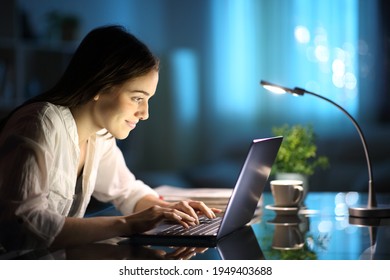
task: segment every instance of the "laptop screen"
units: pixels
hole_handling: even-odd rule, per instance
[[[227,234],[232,232],[250,222],[253,217],[255,211],[259,200],[264,190],[267,181],[271,172],[271,169],[274,162],[283,138],[282,136],[260,139],[253,140],[251,144],[245,161],[243,165],[231,197],[230,198],[222,222],[221,227],[218,233],[217,237],[220,238]]]

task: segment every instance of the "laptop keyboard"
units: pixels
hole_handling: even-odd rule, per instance
[[[162,232],[163,235],[216,235],[220,225],[221,221],[221,217],[213,218],[215,219],[210,219],[204,216],[200,216],[202,217],[199,217],[199,224],[191,227],[189,228],[185,228],[181,225],[175,224],[168,228],[163,231]]]

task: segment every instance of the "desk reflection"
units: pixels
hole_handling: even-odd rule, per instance
[[[94,243],[61,250],[53,251],[45,249],[33,250],[25,252],[15,252],[13,259],[22,259],[26,260],[31,259],[47,259],[88,260],[179,260],[202,259],[231,260],[259,260],[264,259],[264,256],[251,226],[247,226],[228,235],[220,240],[215,247],[179,247],[149,246],[137,245],[129,242],[124,238],[114,238],[98,243]]]
[[[272,248],[278,250],[296,250],[300,249],[304,246],[305,242],[304,237],[306,230],[304,223],[305,219],[300,217],[297,215],[278,215],[273,219],[268,221],[268,223],[274,225],[274,231],[273,235]]]
[[[390,231],[390,218],[366,218],[366,219],[350,217],[349,219],[349,223],[356,226],[360,227],[367,228],[370,236],[370,246],[361,254],[360,259],[371,260],[390,259],[390,245],[389,241]]]
[[[227,260],[261,260],[265,259],[262,251],[258,243],[258,241],[251,226],[247,226],[234,232],[223,238],[219,241],[217,245],[217,249],[222,259]]]
[[[145,246],[141,246],[125,244],[109,244],[99,243],[97,244],[91,244],[80,247],[69,249],[66,250],[66,259],[77,260],[96,260],[100,259],[109,260],[182,260],[189,260],[198,254],[202,254],[208,250],[208,248],[192,247],[162,248],[156,248]]]

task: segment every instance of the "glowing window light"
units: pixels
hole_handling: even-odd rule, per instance
[[[236,114],[243,118],[252,118],[258,110],[258,103],[253,102],[255,93],[256,84],[250,81],[258,79],[258,71],[254,71],[259,66],[255,63],[257,55],[261,53],[256,42],[255,30],[256,26],[254,7],[257,1],[246,1],[228,0],[226,1],[211,1],[213,39],[213,60],[210,64],[215,74],[213,77],[214,93],[215,93],[210,101],[215,111],[219,116],[230,117]]]
[[[343,49],[345,50],[346,54],[349,54],[349,56],[355,56],[356,50],[355,46],[351,43],[349,42],[345,42],[343,45]]]
[[[348,72],[350,73],[346,73],[344,77],[345,79],[345,88],[352,90],[356,88],[357,84],[357,80],[356,76],[352,73]]]
[[[344,217],[343,215],[343,217],[339,216],[340,217],[336,217],[337,223],[336,221],[335,228],[338,230],[344,230],[351,226],[350,225],[348,220],[345,215]]]
[[[340,203],[336,205],[334,212],[336,216],[344,216],[348,215],[348,208],[346,204],[344,203]]]
[[[328,44],[328,38],[327,40],[326,30],[323,28],[318,28],[314,40],[315,45],[324,45]]]
[[[333,74],[332,77],[332,81],[334,85],[338,88],[343,88],[344,86],[344,76],[342,75]]]
[[[305,44],[310,42],[310,33],[306,26],[296,26],[294,33],[295,37],[298,43]]]
[[[337,193],[335,197],[335,201],[334,201],[336,205],[340,203],[344,203],[345,201],[345,193],[340,192],[338,193]]]
[[[334,52],[336,59],[338,59],[344,62],[347,58],[347,56],[346,51],[341,48],[337,47],[335,49],[334,47]]]
[[[198,64],[196,54],[191,49],[178,49],[173,54],[171,58],[172,68],[172,74],[173,100],[178,118],[175,118],[183,125],[187,125],[194,122],[198,117],[199,104],[198,71]]]
[[[320,45],[315,48],[315,55],[318,61],[322,62],[326,62],[328,61],[330,56],[329,51],[329,50],[326,46],[322,45]]]
[[[339,76],[343,76],[345,72],[345,63],[340,59],[335,59],[332,64],[332,70],[335,75]]]
[[[357,192],[348,192],[346,195],[346,202],[348,206],[353,205],[354,205],[358,202],[359,198],[359,193]]]
[[[333,227],[333,223],[330,221],[321,221],[318,225],[318,231],[322,233],[326,233],[331,232]]]

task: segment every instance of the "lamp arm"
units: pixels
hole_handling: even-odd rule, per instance
[[[294,91],[302,92],[303,91],[308,94],[310,94],[326,101],[332,104],[342,111],[352,122],[357,130],[358,133],[362,142],[366,159],[368,170],[369,183],[368,194],[368,207],[376,207],[377,203],[374,190],[373,187],[373,179],[372,168],[370,159],[368,149],[365,138],[362,131],[360,127],[354,118],[342,107],[333,101],[327,98],[315,93],[304,90],[300,88],[295,88]]]

